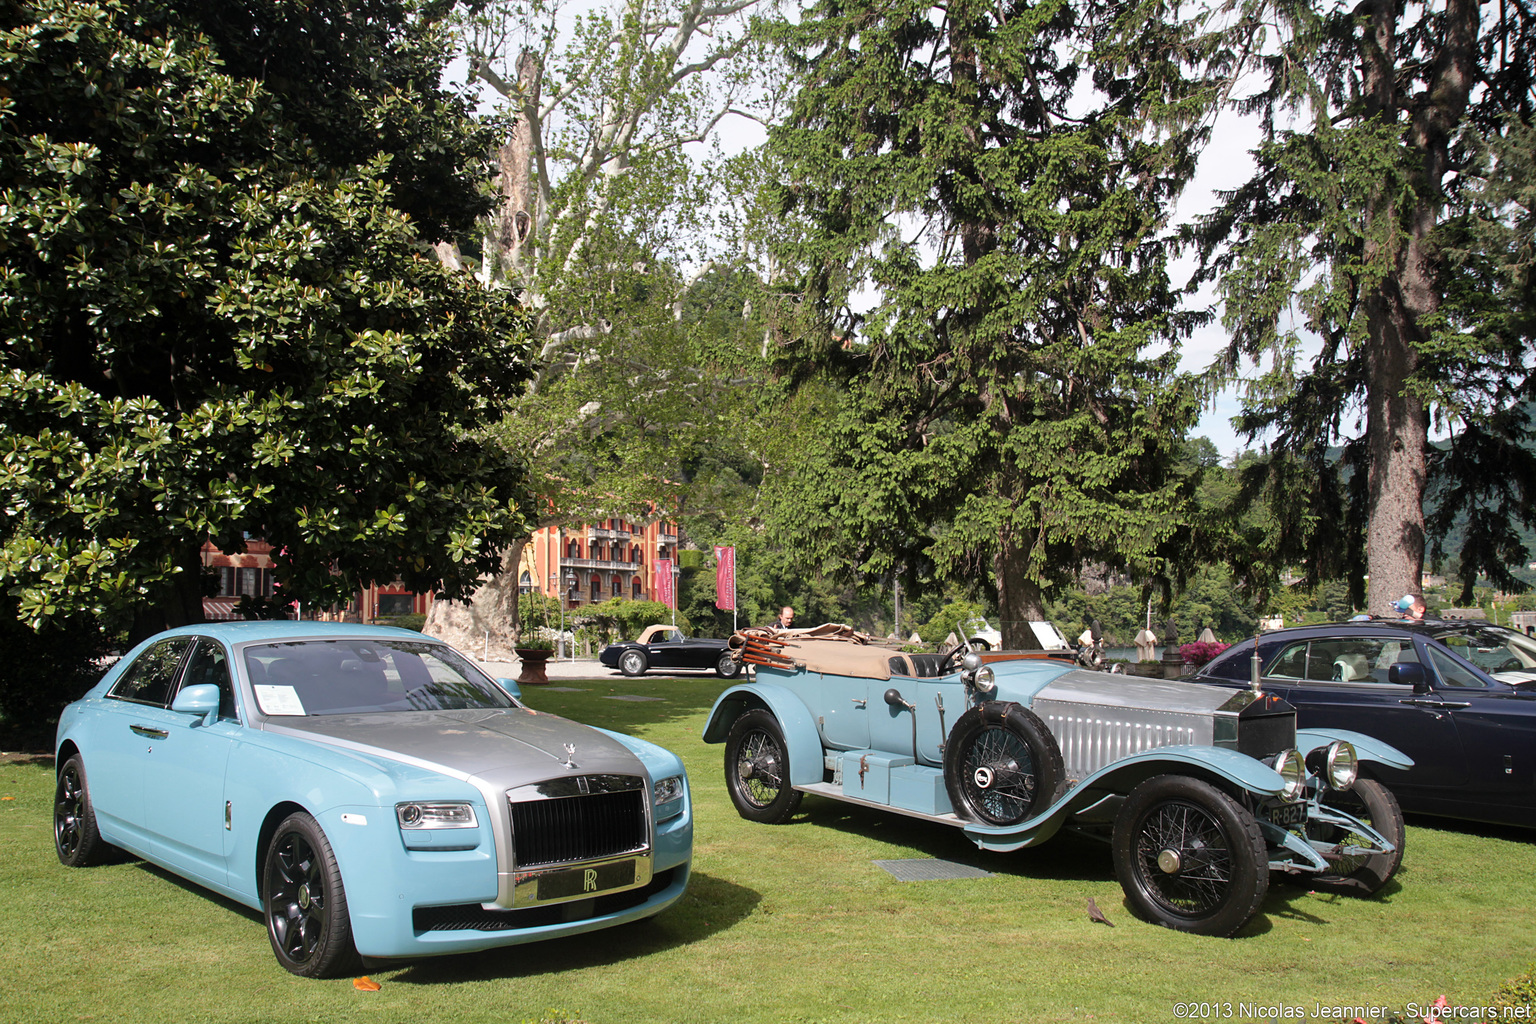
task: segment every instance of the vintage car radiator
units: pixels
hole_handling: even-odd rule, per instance
[[[1179,744],[1214,745],[1262,758],[1295,745],[1295,711],[1289,704],[1271,695],[1257,696],[1251,691],[1076,670],[1058,678],[1037,693],[1030,706],[1047,724],[1061,749],[1069,778],[1079,780],[1110,763],[1151,748]]]

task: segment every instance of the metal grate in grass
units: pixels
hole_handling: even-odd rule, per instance
[[[660,701],[665,698],[639,695],[607,695],[605,699],[636,702],[645,701]]]
[[[874,864],[884,869],[899,881],[933,881],[992,877],[992,873],[972,866],[943,860],[923,858],[919,859],[873,860]]]

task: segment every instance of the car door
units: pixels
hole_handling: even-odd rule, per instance
[[[242,735],[224,646],[212,638],[199,637],[183,669],[175,692],[197,684],[216,684],[222,697],[218,714],[210,716],[157,708],[151,715],[163,735],[152,744],[143,773],[144,826],[166,862],[189,877],[219,886],[227,882],[226,856],[225,777],[231,751]]]
[[[152,845],[145,828],[144,773],[157,743],[165,734],[165,708],[186,655],[193,645],[192,637],[180,636],[158,641],[141,651],[113,684],[102,703],[102,728],[95,733],[82,751],[95,810],[106,838],[145,853]]]
[[[684,647],[681,631],[673,629],[668,631],[656,633],[648,644],[648,660],[651,668],[669,668],[688,667],[683,663]]]
[[[1449,649],[1433,641],[1425,643],[1426,660],[1433,670],[1432,690],[1423,699],[1437,702],[1455,723],[1465,751],[1466,779],[1463,788],[1432,809],[1459,816],[1524,825],[1536,825],[1536,723],[1536,693],[1513,687],[1474,669],[1472,661],[1457,648]]]
[[[1414,769],[1403,771],[1373,766],[1372,771],[1407,804],[1414,800],[1441,800],[1459,790],[1467,780],[1466,756],[1455,719],[1439,698],[1415,693],[1412,684],[1389,682],[1388,673],[1393,664],[1423,662],[1423,653],[1412,637],[1341,636],[1298,640],[1284,647],[1266,668],[1262,685],[1297,708],[1297,727],[1327,727],[1353,730],[1389,743],[1415,759]]]

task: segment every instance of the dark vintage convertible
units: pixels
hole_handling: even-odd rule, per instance
[[[1272,873],[1304,877],[1312,887],[1368,896],[1390,881],[1402,856],[1405,828],[1395,800],[1378,782],[1357,778],[1362,766],[1407,768],[1412,762],[1397,750],[1360,733],[1336,729],[1297,730],[1295,710],[1278,697],[1253,687],[1240,691],[1084,670],[1055,659],[984,660],[964,644],[944,655],[904,653],[877,646],[843,626],[809,631],[745,631],[733,639],[744,662],[757,666],[754,681],[729,685],[710,713],[702,738],[725,746],[725,786],[742,817],[773,825],[790,819],[807,793],[957,828],[982,849],[1003,852],[1040,844],[1063,828],[1105,840],[1130,910],[1147,921],[1198,934],[1232,936],[1259,911]]]
[[[726,640],[686,637],[675,625],[655,624],[645,628],[636,640],[610,644],[600,652],[599,662],[607,667],[617,669],[627,676],[640,676],[651,670],[714,670],[721,678],[735,678],[741,670],[741,665],[729,653]]]

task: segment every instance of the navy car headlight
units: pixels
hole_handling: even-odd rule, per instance
[[[1271,762],[1271,766],[1282,778],[1285,784],[1281,794],[1282,800],[1293,801],[1299,798],[1303,791],[1307,775],[1306,766],[1301,754],[1296,749],[1289,749],[1276,755]]]
[[[653,786],[653,799],[656,810],[655,818],[659,821],[673,816],[682,812],[682,802],[685,790],[683,776],[671,776],[656,781]]]
[[[1307,767],[1314,775],[1318,775],[1330,789],[1340,792],[1348,791],[1356,782],[1359,772],[1357,752],[1350,742],[1337,739],[1326,747],[1313,750],[1307,756]]]
[[[478,823],[473,805],[463,802],[404,802],[396,805],[397,820],[401,828],[409,830],[434,829],[457,829],[476,828]]]

